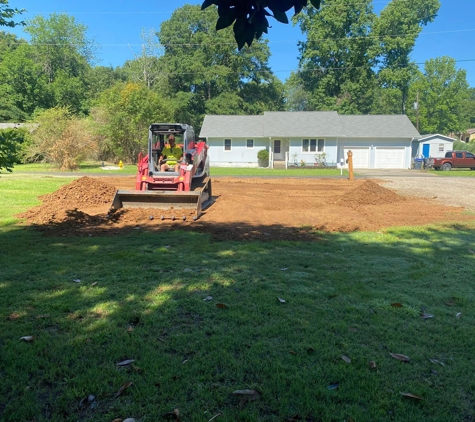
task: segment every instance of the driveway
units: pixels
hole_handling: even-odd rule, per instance
[[[367,178],[380,180],[385,187],[392,189],[403,195],[427,198],[429,206],[431,201],[435,201],[446,205],[463,207],[471,211],[475,211],[475,178],[471,177],[440,177],[423,171],[413,170],[386,170],[364,169],[355,172],[358,178]]]

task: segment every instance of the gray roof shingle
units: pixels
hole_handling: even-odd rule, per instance
[[[206,115],[201,130],[200,136],[205,137],[303,137],[311,136],[334,137],[369,138],[413,138],[421,136],[406,115],[339,115],[334,111],[318,111],[316,112],[264,112],[264,115],[249,116],[233,115]]]
[[[412,138],[420,136],[418,132],[412,123],[406,115],[341,115],[340,118],[347,137],[391,138],[398,137],[408,138]]]

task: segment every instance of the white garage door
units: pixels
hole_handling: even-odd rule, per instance
[[[405,148],[386,148],[378,147],[375,152],[375,168],[400,169],[405,168],[404,164],[405,152]]]
[[[345,162],[348,157],[348,151],[351,150],[353,154],[353,166],[355,169],[360,168],[368,168],[369,166],[369,148],[359,148],[351,147],[353,148],[346,147],[344,148],[344,152]]]

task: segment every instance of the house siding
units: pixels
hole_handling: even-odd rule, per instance
[[[424,157],[425,158],[439,158],[444,157],[446,152],[453,149],[453,140],[449,138],[438,135],[434,135],[425,139],[423,138],[417,142],[415,142],[416,146],[415,150],[413,152],[413,158],[418,157],[423,157],[424,148],[424,145],[428,145],[429,151],[429,157]],[[443,151],[439,151],[439,143],[444,145]]]
[[[365,139],[357,138],[342,138],[344,139],[339,139],[338,160],[342,159],[346,162],[347,157],[344,156],[344,150],[348,148],[355,148],[362,147],[369,148],[369,161],[368,168],[375,168],[377,149],[380,148],[404,148],[404,168],[411,168],[411,138],[391,138],[387,139],[375,138],[369,138]]]
[[[260,149],[269,149],[269,138],[255,137],[223,137],[221,138],[208,138],[207,143],[209,147],[208,153],[213,166],[222,167],[258,167],[258,163],[257,154]],[[231,139],[231,151],[225,151],[224,149],[224,139]],[[254,144],[253,148],[247,148],[247,139],[254,139]]]

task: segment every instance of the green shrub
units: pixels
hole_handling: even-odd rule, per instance
[[[257,155],[258,159],[264,161],[269,160],[269,151],[265,149],[261,149],[263,150],[259,150]]]

